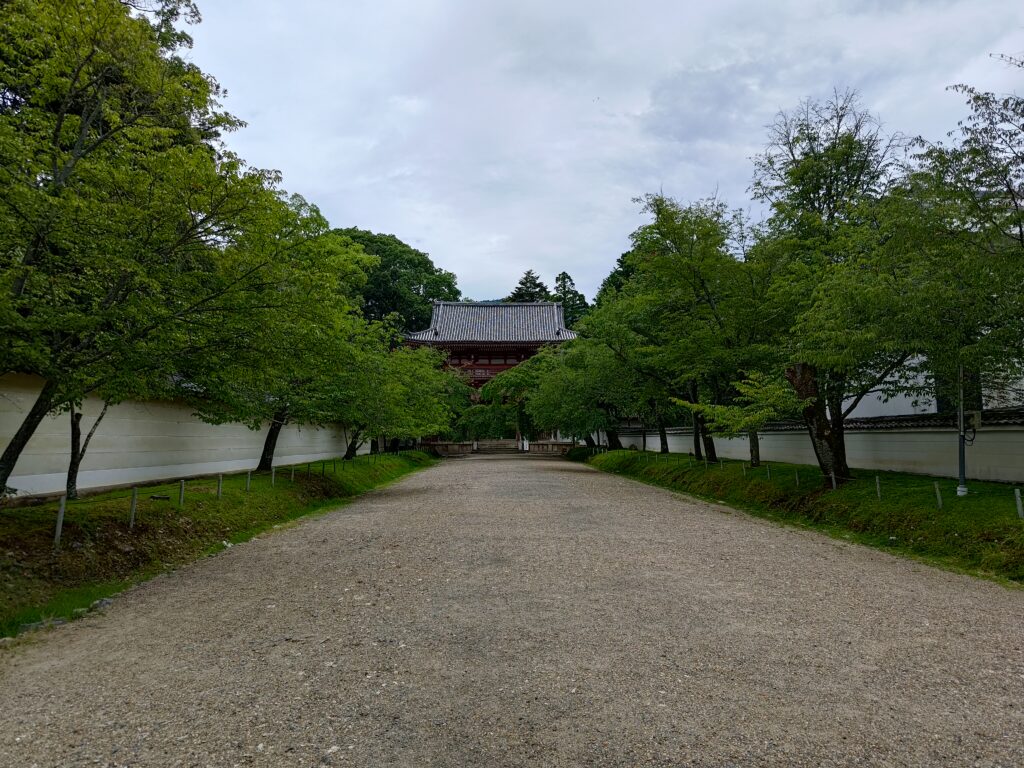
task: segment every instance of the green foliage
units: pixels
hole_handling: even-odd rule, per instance
[[[640,404],[638,382],[606,346],[586,340],[576,340],[539,354],[532,361],[532,370],[537,376],[525,399],[525,410],[536,427],[541,430],[560,431],[562,435],[582,439],[599,430],[615,429],[621,420],[631,415]]]
[[[780,378],[774,378],[763,372],[755,371],[742,380],[732,382],[736,392],[731,404],[693,403],[683,400],[675,400],[681,407],[704,416],[709,428],[715,433],[733,437],[760,430],[771,422],[794,418],[799,413],[801,405],[789,384]]]
[[[531,269],[526,271],[511,294],[502,301],[509,302],[541,302],[550,301],[552,297],[550,291],[534,271]]]
[[[742,216],[714,199],[685,204],[654,194],[640,200],[651,219],[633,234],[633,248],[621,257],[599,293],[596,306],[579,325],[584,336],[608,347],[622,366],[645,383],[647,414],[634,405],[631,416],[665,419],[665,402],[686,408],[697,427],[732,435],[757,430],[771,420],[799,416],[805,423],[823,472],[849,476],[842,424],[869,393],[951,399],[959,373],[1010,403],[1024,372],[1024,298],[1017,288],[1024,280],[1024,172],[1021,98],[997,97],[960,86],[972,109],[956,147],[923,147],[916,158],[907,158],[902,137],[887,137],[853,92],[837,93],[823,102],[808,100],[776,117],[764,152],[755,159],[754,196],[771,204],[772,216],[763,226],[751,228]]]
[[[603,280],[595,297],[595,305],[598,306],[607,301],[614,298],[626,285],[635,273],[635,267],[629,251],[618,257],[615,267]]]
[[[367,319],[375,321],[393,320],[400,331],[422,330],[430,325],[433,301],[458,301],[461,297],[454,274],[435,266],[428,255],[406,244],[393,235],[373,233],[353,227],[334,231],[359,245],[379,261],[368,270],[367,283],[362,292],[364,314]]]
[[[457,436],[461,439],[467,440],[488,439],[507,439],[514,436],[517,428],[518,407],[514,404],[498,402],[472,404],[465,408],[459,415],[454,428]]]
[[[191,39],[175,25],[199,20],[190,0],[165,0],[140,6],[115,0],[15,0],[5,5],[0,33],[0,327],[0,373],[23,372],[42,378],[43,392],[0,457],[0,491],[36,427],[47,413],[72,407],[92,392],[113,403],[131,397],[186,396],[209,421],[237,420],[255,428],[270,420],[273,431],[290,421],[318,424],[335,421],[411,437],[442,428],[448,422],[447,392],[455,385],[429,352],[392,352],[397,340],[383,327],[367,324],[355,311],[362,304],[388,318],[396,310],[422,319],[432,298],[459,298],[452,274],[435,269],[426,256],[393,238],[355,230],[333,233],[315,206],[279,190],[277,173],[250,168],[221,144],[220,133],[240,127],[239,121],[219,110],[217,83],[178,53]],[[273,458],[270,435],[265,460]]]
[[[576,289],[575,283],[570,275],[563,271],[555,277],[555,290],[552,300],[562,305],[566,327],[573,328],[576,324],[586,313],[589,307],[584,295]]]
[[[565,453],[565,459],[576,462],[584,462],[588,460],[593,453],[589,447],[585,446],[574,446]]]

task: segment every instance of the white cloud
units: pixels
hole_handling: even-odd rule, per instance
[[[940,139],[964,113],[962,98],[944,89],[957,81],[1005,91],[1014,87],[1022,74],[990,59],[989,53],[1020,53],[1024,46],[1024,7],[1010,0],[808,3],[796,0],[701,3],[542,2],[538,0],[463,3],[447,0],[389,0],[345,3],[200,0],[205,22],[195,30],[194,60],[228,87],[227,108],[250,123],[228,142],[252,164],[283,170],[286,187],[317,203],[334,224],[389,232],[431,253],[436,263],[457,273],[464,292],[479,299],[505,295],[526,268],[536,268],[548,282],[565,268],[589,296],[628,244],[628,236],[642,221],[631,198],[659,189],[684,200],[717,192],[734,206],[747,207],[751,164],[773,115],[807,97],[826,97],[834,87],[855,87],[891,129]]]

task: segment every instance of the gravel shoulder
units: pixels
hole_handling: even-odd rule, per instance
[[[292,766],[333,765],[384,766],[1018,766],[1024,764],[1024,591],[940,570],[805,531],[784,528],[732,511],[556,459],[481,457],[448,461],[368,495],[334,512],[267,535],[127,591],[110,608],[0,654],[0,766]]]

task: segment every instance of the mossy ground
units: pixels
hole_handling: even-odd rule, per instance
[[[140,487],[135,527],[129,528],[130,489],[122,489],[70,502],[66,508],[59,553],[52,550],[58,503],[0,509],[0,637],[15,635],[22,625],[55,619],[66,619],[95,600],[123,590],[127,586],[220,549],[316,511],[332,508],[344,501],[434,462],[425,452],[408,452],[399,455],[361,456],[352,461],[330,460],[294,466],[277,468],[274,486],[269,474],[253,474],[249,492],[245,490],[246,474],[224,476],[222,499],[216,498],[217,477],[187,480],[184,508],[178,508],[178,483]],[[149,498],[153,496],[170,496],[168,500]]]
[[[996,579],[1024,584],[1024,520],[1018,518],[1012,484],[970,481],[968,496],[956,497],[956,480],[893,472],[854,471],[854,479],[833,490],[816,466],[770,463],[753,469],[742,462],[729,460],[707,466],[684,454],[661,455],[634,451],[610,451],[587,459],[596,468],[733,506],[761,517],[824,531],[833,536],[918,558],[939,566]],[[938,508],[935,487],[937,481],[942,498],[942,510]],[[876,476],[881,488],[881,500],[877,495]]]

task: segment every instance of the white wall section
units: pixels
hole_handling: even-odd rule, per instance
[[[847,458],[851,468],[918,473],[944,477],[957,477],[957,432],[952,429],[874,429],[870,430],[848,430],[846,434]],[[972,479],[1011,482],[1024,481],[1024,428],[992,426],[979,428],[974,444],[966,449],[967,476]],[[763,461],[817,465],[808,434],[804,431],[763,432],[760,441],[760,456]],[[748,438],[724,438],[715,436],[717,453],[724,459],[749,459]],[[689,453],[693,448],[692,430],[673,429],[668,436],[670,452]],[[623,447],[642,448],[643,437],[641,431],[624,429],[619,434]],[[656,452],[660,444],[657,432],[647,432],[647,450]]]
[[[110,407],[97,431],[80,468],[78,487],[83,490],[215,473],[244,471],[257,466],[268,427],[253,431],[240,424],[211,425],[198,420],[187,405],[173,402],[127,402]],[[21,495],[60,493],[64,488],[70,452],[70,426],[67,412],[45,419],[23,452],[8,483]],[[343,456],[347,441],[344,429],[288,425],[281,432],[275,454],[275,465],[285,465]],[[0,445],[6,445],[34,401],[41,385],[37,378],[19,375],[0,376]],[[83,404],[83,440],[103,406],[100,400],[89,398]]]

